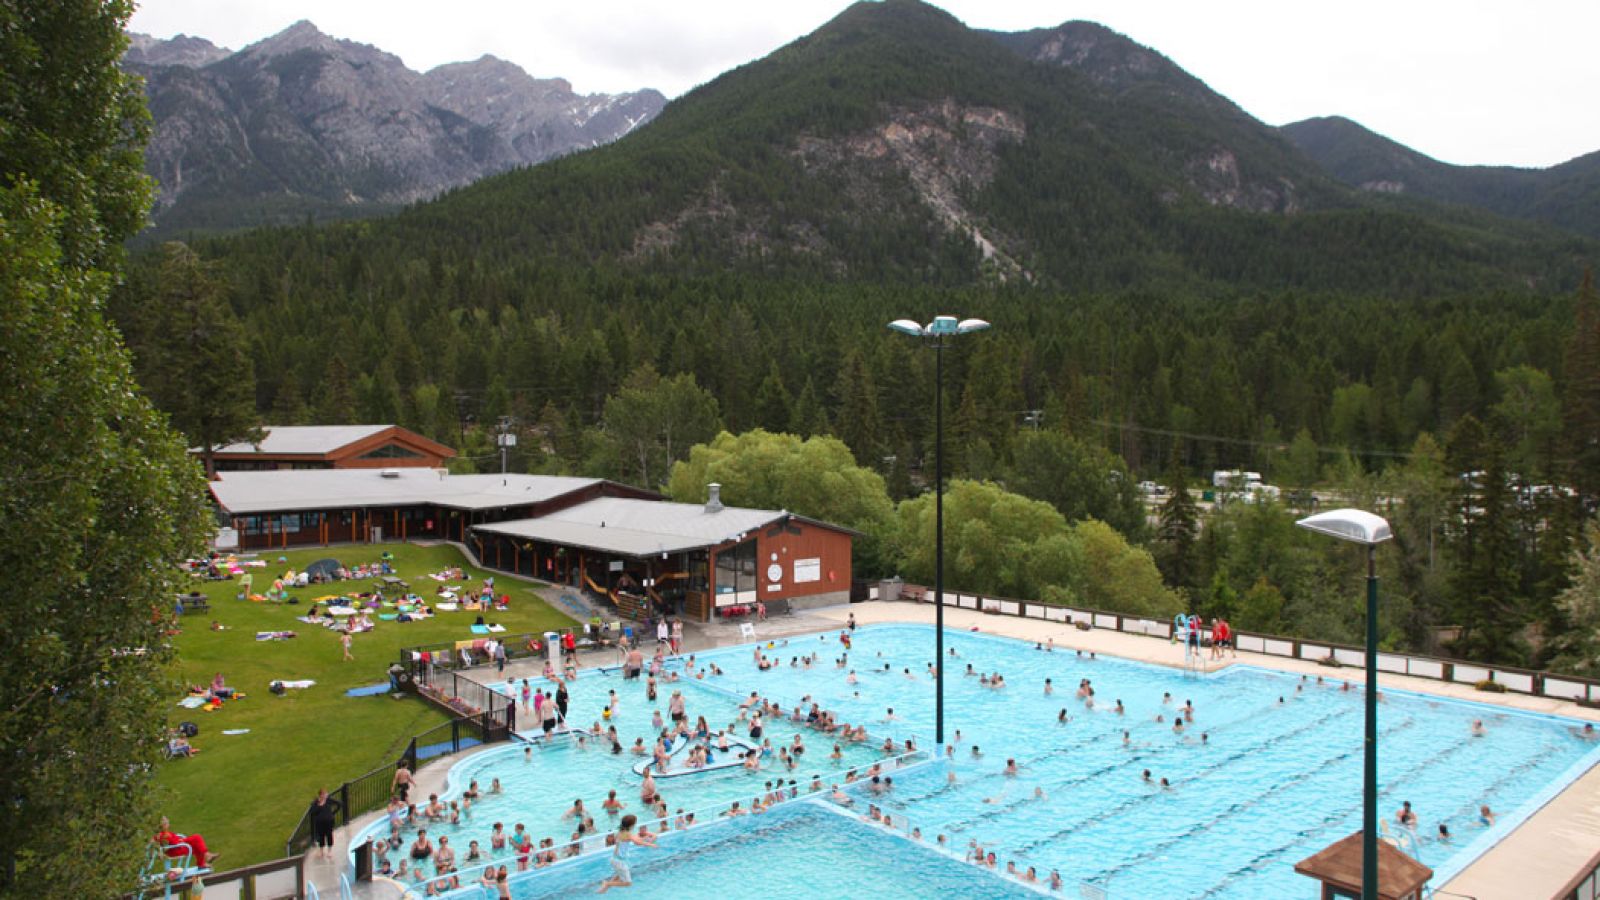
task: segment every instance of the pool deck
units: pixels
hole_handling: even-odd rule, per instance
[[[1434,888],[1441,896],[1482,900],[1543,900],[1554,897],[1600,850],[1600,769],[1599,765],[1575,781],[1454,878]],[[1183,648],[1165,639],[1098,629],[1084,631],[1062,623],[991,614],[946,606],[946,628],[981,632],[1036,642],[1052,639],[1058,652],[1079,650],[1146,663],[1182,668]],[[873,602],[819,609],[754,623],[759,640],[840,629],[853,613],[859,625],[890,623],[933,624],[935,610],[929,603]],[[1555,699],[1480,692],[1468,686],[1384,672],[1381,683],[1386,687],[1510,708],[1600,722],[1600,712]],[[1364,685],[1364,670],[1347,667],[1332,670],[1313,662],[1240,651],[1221,660],[1205,660],[1203,671],[1218,671],[1238,663]],[[348,853],[347,841],[383,813],[370,813],[337,832],[334,861],[307,861],[307,877],[324,889],[337,883]],[[684,650],[691,653],[747,642],[737,625],[716,623],[686,627]],[[493,745],[427,761],[417,774],[414,793],[422,795],[443,790],[447,773],[454,764]],[[384,879],[356,887],[355,896],[374,900],[401,896],[399,886]],[[538,677],[540,666],[534,661],[517,661],[506,666],[505,678]],[[587,654],[583,667],[616,665],[614,653]]]

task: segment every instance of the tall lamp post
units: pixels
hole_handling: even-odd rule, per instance
[[[1378,834],[1377,791],[1377,594],[1376,551],[1377,545],[1392,538],[1391,526],[1385,519],[1372,513],[1354,509],[1337,509],[1298,520],[1296,525],[1307,530],[1364,546],[1367,552],[1367,586],[1365,664],[1366,669],[1363,816],[1362,900],[1375,900],[1379,897],[1377,844]]]
[[[946,666],[943,644],[944,627],[943,578],[943,519],[942,510],[943,490],[942,375],[942,353],[948,338],[989,328],[988,321],[973,318],[958,320],[952,316],[939,316],[926,326],[909,319],[898,319],[888,324],[889,329],[927,340],[936,352],[936,456],[935,479],[936,507],[936,565],[935,578],[936,642],[935,649],[936,717],[935,748],[944,747],[944,674]]]

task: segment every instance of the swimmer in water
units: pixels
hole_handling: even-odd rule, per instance
[[[1053,694],[1053,686],[1051,678],[1046,678],[1044,682],[1044,693],[1046,696]]]
[[[1438,839],[1440,843],[1449,843],[1451,838],[1450,832],[1446,823],[1441,822],[1438,826]]]
[[[1474,737],[1481,737],[1486,735],[1486,729],[1481,719],[1477,719],[1473,721],[1471,728],[1471,735]]]
[[[1152,772],[1148,769],[1144,769],[1142,773],[1142,780],[1147,783],[1151,782],[1152,778]]]
[[[1058,724],[1065,724],[1068,720],[1067,710],[1063,708],[1059,711],[1057,720]]]
[[[1481,805],[1479,812],[1479,822],[1486,827],[1493,826],[1495,821],[1495,814],[1488,805]]]
[[[1008,758],[1006,764],[1003,774],[1008,777],[1016,777],[1018,773],[1018,767],[1014,758]]]

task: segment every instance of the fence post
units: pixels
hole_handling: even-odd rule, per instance
[[[350,820],[349,782],[348,781],[341,784],[340,791],[341,815],[343,820],[340,825],[348,825]]]

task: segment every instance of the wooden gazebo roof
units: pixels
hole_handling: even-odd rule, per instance
[[[1296,864],[1295,871],[1346,891],[1359,894],[1362,886],[1362,832],[1358,831]],[[1381,900],[1395,900],[1412,896],[1432,877],[1434,871],[1384,840],[1378,840],[1378,894]]]

